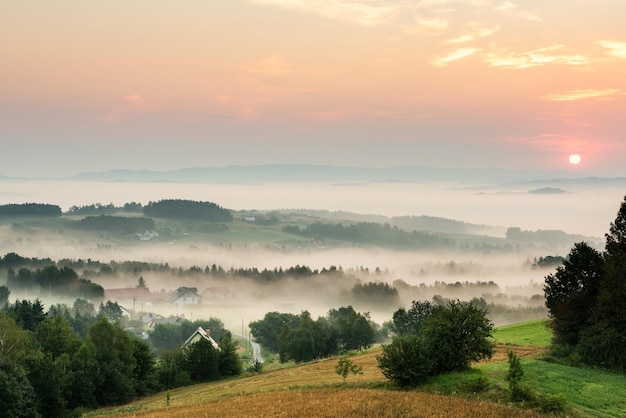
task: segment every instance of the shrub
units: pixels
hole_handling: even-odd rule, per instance
[[[565,365],[577,367],[583,363],[583,359],[577,347],[561,344],[555,344],[550,347],[549,355],[544,358],[544,361],[563,364]]]
[[[511,394],[511,399],[515,402],[526,402],[536,400],[536,394],[532,387],[526,384],[521,382],[524,372],[519,358],[515,352],[509,349],[508,354],[508,360],[509,368],[506,379],[509,383],[509,387]]]
[[[378,365],[384,375],[390,380],[401,387],[409,387],[418,385],[426,381],[431,374],[432,364],[427,348],[422,339],[413,334],[409,334],[404,336],[394,338],[391,344],[387,345],[383,345],[383,350],[382,355],[377,356]]]
[[[558,393],[560,394],[543,394],[539,395],[538,400],[538,406],[540,411],[544,413],[556,414],[564,412],[567,406],[567,401],[565,395]]]
[[[515,402],[534,402],[537,398],[537,394],[535,390],[529,384],[525,383],[520,383],[511,388],[511,399]]]
[[[490,380],[484,376],[475,376],[477,377],[472,377],[462,382],[461,386],[463,391],[471,393],[479,393],[487,391],[491,386]]]
[[[339,358],[336,368],[336,373],[343,378],[343,383],[345,384],[348,375],[351,373],[354,375],[363,374],[363,370],[362,367],[357,365],[351,360],[345,356]]]
[[[263,367],[263,363],[257,360],[255,360],[247,369],[248,372],[251,373],[259,373],[261,372]]]

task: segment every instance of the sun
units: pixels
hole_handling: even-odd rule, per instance
[[[573,165],[575,165],[579,164],[582,160],[581,156],[578,154],[571,154],[569,157],[569,163]]]

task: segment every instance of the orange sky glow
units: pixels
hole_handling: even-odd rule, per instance
[[[626,139],[624,129],[626,102],[626,2],[618,0],[551,2],[536,0],[193,0],[111,0],[106,2],[21,0],[4,2],[0,16],[0,138],[4,149],[0,157],[0,175],[67,175],[82,171],[121,168],[173,169],[192,166],[220,166],[232,164],[299,163],[375,166],[414,165],[574,170],[593,175],[625,175]],[[569,154],[581,154],[581,164],[568,164]]]

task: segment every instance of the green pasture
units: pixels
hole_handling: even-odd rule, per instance
[[[547,326],[547,320],[542,320],[533,321],[511,324],[495,328],[493,334],[493,341],[499,344],[508,344],[524,346],[542,347],[546,347],[550,346],[552,335],[551,331]]]

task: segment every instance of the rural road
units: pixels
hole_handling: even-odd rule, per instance
[[[263,363],[265,361],[264,360],[261,354],[261,349],[259,344],[251,340],[250,340],[252,347],[254,361],[255,361],[259,363]]]
[[[259,344],[255,342],[250,339],[249,341],[252,347],[253,357],[253,361],[256,361],[263,364],[264,360],[261,354],[261,349]],[[232,334],[241,338],[245,339],[246,338],[238,334]]]

